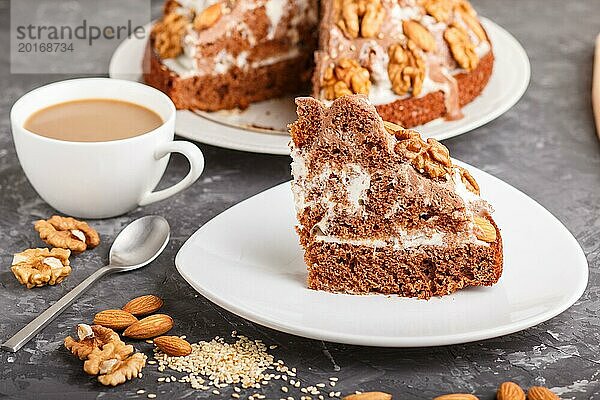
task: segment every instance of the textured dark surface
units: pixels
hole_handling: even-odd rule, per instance
[[[121,305],[138,294],[156,293],[165,299],[165,311],[176,319],[175,332],[196,340],[228,335],[233,330],[278,346],[273,355],[296,367],[304,383],[312,384],[336,375],[341,379],[335,389],[345,392],[376,389],[393,393],[396,399],[427,399],[446,392],[473,392],[483,399],[492,399],[499,382],[512,379],[525,386],[540,384],[550,387],[565,398],[600,398],[600,331],[598,285],[600,210],[600,157],[590,106],[590,92],[594,37],[600,30],[600,5],[598,1],[514,1],[474,0],[475,7],[514,34],[528,51],[532,65],[532,81],[523,99],[503,116],[471,133],[446,141],[454,156],[495,175],[527,193],[555,214],[573,233],[585,250],[590,266],[590,283],[584,295],[573,307],[556,318],[516,334],[475,343],[437,348],[407,349],[368,348],[320,342],[284,334],[250,323],[220,308],[198,295],[178,274],[172,261],[181,245],[200,225],[239,201],[290,178],[288,157],[249,154],[200,145],[206,156],[206,172],[194,186],[173,199],[140,209],[119,218],[93,222],[104,240],[100,247],[73,259],[74,273],[60,286],[27,290],[18,284],[9,269],[13,253],[40,245],[31,222],[54,212],[36,194],[27,181],[16,158],[9,127],[9,107],[23,93],[39,85],[65,76],[10,75],[8,71],[8,1],[0,1],[0,77],[0,302],[0,341],[7,338],[105,262],[110,242],[121,227],[138,216],[155,213],[165,216],[173,226],[172,238],[165,252],[151,266],[124,276],[115,275],[102,280],[17,354],[0,351],[0,396],[20,398],[147,398],[134,393],[141,388],[165,398],[194,398],[217,397],[207,392],[194,391],[181,383],[157,383],[155,367],[146,367],[143,378],[116,388],[105,388],[83,373],[80,362],[63,350],[62,341],[78,322],[90,321],[96,311]],[[174,157],[162,184],[173,184],[187,171],[185,160]],[[270,399],[281,398],[280,385],[274,384],[261,390]],[[54,174],[50,156],[47,171]],[[150,344],[137,346],[148,351]]]

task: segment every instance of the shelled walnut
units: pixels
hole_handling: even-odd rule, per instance
[[[28,249],[20,253],[14,254],[11,270],[20,283],[27,286],[27,288],[40,287],[47,284],[54,285],[61,282],[71,273],[71,269],[69,261],[70,251],[62,248],[53,248],[51,251],[46,248],[37,248],[33,249]]]
[[[80,252],[84,251],[88,248],[96,247],[100,242],[99,234],[85,222],[77,220],[71,217],[65,217],[54,215],[50,219],[36,221],[34,227],[39,234],[41,239],[48,244],[55,247],[69,249],[75,252]]]
[[[76,340],[70,336],[67,336],[64,341],[65,347],[81,360],[85,360],[94,349],[99,348],[110,342],[115,342],[120,341],[118,334],[111,329],[96,325],[79,324],[77,327],[77,332],[78,340]]]
[[[368,94],[371,86],[370,75],[369,71],[361,66],[356,60],[348,59],[342,59],[337,66],[332,66],[328,67],[324,74],[322,86],[324,93],[324,97],[329,100],[335,99],[344,95],[353,94]]]
[[[183,40],[187,32],[188,27],[191,23],[190,16],[178,13],[179,12],[173,12],[168,14],[160,21],[155,24],[152,29],[152,36],[154,39],[154,47],[159,56],[164,59],[167,58],[174,58],[183,53]]]
[[[460,67],[470,71],[477,67],[479,61],[479,57],[475,51],[475,47],[466,31],[461,27],[455,24],[446,29],[444,33],[444,38],[449,46],[454,59],[456,60]]]
[[[391,45],[388,50],[389,57],[388,72],[390,80],[392,84],[392,90],[399,95],[404,95],[412,90],[412,95],[417,96],[421,93],[423,83],[425,76],[425,63],[423,59],[420,55],[416,44],[409,39],[406,44],[399,43]]]
[[[146,357],[143,353],[137,353],[133,354],[133,346],[124,344],[121,340],[118,342],[110,342],[103,346],[102,349],[97,348],[92,351],[84,363],[84,371],[90,375],[98,375],[98,381],[104,385],[109,386],[115,386],[125,382],[137,376],[145,365]]]
[[[98,375],[98,381],[104,385],[113,386],[123,383],[139,375],[146,362],[146,356],[141,353],[135,353],[132,345],[125,344],[120,338],[118,334],[111,329],[96,325],[79,324],[77,330],[79,341],[69,336],[64,341],[65,347],[84,362],[83,370],[90,375]]]
[[[462,181],[465,185],[467,189],[477,195],[480,195],[480,189],[478,184],[476,181],[469,172],[469,171],[462,167],[458,166],[456,166],[460,174],[460,176]]]
[[[468,1],[464,0],[420,0],[419,3],[424,8],[425,12],[435,18],[439,22],[450,23],[453,17],[455,11],[458,12],[465,12],[472,16],[476,16],[476,12]]]
[[[398,141],[395,147],[396,153],[411,163],[414,168],[432,178],[439,178],[451,173],[453,165],[450,158],[448,149],[436,140],[431,138],[424,141],[417,132],[410,130],[404,130],[401,132],[396,132],[395,135]]]
[[[378,35],[385,18],[386,12],[380,0],[336,0],[336,10],[338,10],[339,17],[337,21],[337,25],[348,38],[352,39],[360,37],[367,38],[371,38]]]

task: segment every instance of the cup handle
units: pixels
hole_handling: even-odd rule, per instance
[[[147,193],[141,199],[138,204],[144,206],[159,201],[163,200],[187,188],[197,180],[203,171],[205,162],[201,150],[195,145],[186,141],[172,141],[166,143],[160,144],[155,151],[154,159],[158,160],[173,152],[177,152],[182,154],[188,159],[190,166],[190,171],[181,181],[168,188],[158,191]]]

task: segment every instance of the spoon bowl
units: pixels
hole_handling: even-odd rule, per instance
[[[123,272],[139,268],[146,265],[155,259],[164,249],[168,243],[170,230],[168,222],[163,217],[157,216],[145,216],[134,221],[125,227],[118,235],[115,239],[109,253],[109,265],[106,267],[117,272]]]

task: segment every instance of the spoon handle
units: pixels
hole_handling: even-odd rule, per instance
[[[0,346],[1,348],[15,353],[42,329],[55,318],[76,299],[83,293],[97,280],[109,272],[111,269],[105,266],[97,270],[68,293],[51,306]]]

